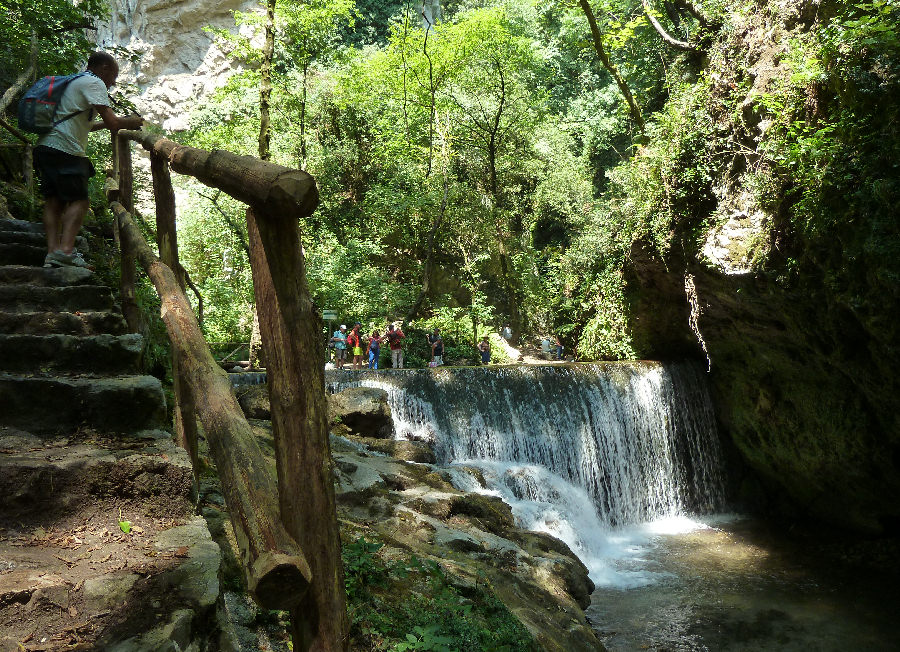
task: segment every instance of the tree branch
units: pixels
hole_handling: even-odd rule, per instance
[[[233,233],[238,240],[240,245],[247,255],[249,261],[250,253],[249,244],[247,238],[240,229],[240,223],[229,215],[221,207],[218,203],[218,198],[221,193],[217,191],[215,195],[210,196],[202,193],[198,193],[203,197],[210,201],[231,229]]]
[[[705,17],[693,3],[688,0],[674,0],[674,4],[680,9],[685,11],[693,17],[704,30],[710,30],[719,27],[705,18]]]
[[[694,52],[698,49],[691,44],[677,39],[670,35],[654,15],[649,0],[641,0],[645,15],[655,30],[666,44],[676,49]]]
[[[24,87],[31,77],[33,76],[36,69],[37,47],[37,38],[32,33],[32,46],[30,62],[28,67],[4,93],[0,102],[0,115],[4,114],[9,105],[12,101]]]
[[[579,0],[581,6],[588,21],[595,48],[602,64],[614,79],[626,101],[633,119],[643,134],[645,130],[645,124],[639,107],[626,83],[608,56],[602,42],[602,37],[598,27],[592,10],[588,0]]]

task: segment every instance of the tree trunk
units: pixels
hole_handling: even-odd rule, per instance
[[[423,269],[422,286],[419,294],[416,300],[405,316],[405,322],[407,323],[413,320],[418,313],[427,295],[430,288],[430,283],[433,272],[434,254],[434,240],[445,215],[447,205],[449,180],[445,173],[442,201],[440,208],[428,236],[426,260]]]
[[[175,197],[167,162],[157,154],[152,154],[151,159],[151,168],[156,214],[156,236],[161,260],[174,274],[181,290],[185,291],[185,276],[179,260],[177,239]],[[174,398],[174,427],[177,444],[189,452],[197,482],[199,469],[198,439],[194,401],[190,387],[183,375],[183,363],[177,349],[172,347],[171,358]]]
[[[324,360],[320,342],[321,322],[310,299],[296,221],[268,217],[255,208],[248,208],[247,215],[252,269],[268,375],[282,522],[306,552],[312,573],[312,584],[303,602],[291,611],[295,650],[312,650],[318,652],[338,652],[346,649],[349,629],[335,503],[333,468],[328,435],[324,380]]]
[[[299,168],[304,169],[307,155],[306,138],[306,120],[307,98],[308,70],[309,63],[308,60],[303,67],[301,98],[300,133],[300,145]]]
[[[274,54],[275,29],[274,20],[276,0],[267,0],[266,9],[265,40],[263,52],[263,59],[260,71],[260,111],[259,158],[265,161],[269,160],[270,152],[270,101],[272,89],[271,78],[272,65]]]
[[[248,356],[251,370],[260,368],[260,354],[262,346],[258,310],[255,302],[252,309],[252,322]]]
[[[611,61],[602,42],[602,38],[592,10],[588,0],[578,0],[588,21],[594,45],[602,64],[614,79],[628,105],[632,117],[642,133],[645,131],[645,124],[640,109],[624,79]]]
[[[130,332],[144,334],[144,327],[141,313],[136,301],[135,288],[136,275],[134,253],[129,242],[120,239],[120,296],[123,314]],[[133,173],[130,141],[120,136],[118,140],[117,153],[119,166],[118,171],[118,178],[119,200],[127,212],[133,213]]]

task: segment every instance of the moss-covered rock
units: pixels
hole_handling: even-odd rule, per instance
[[[900,113],[900,58],[896,39],[877,30],[891,22],[891,8],[871,6],[864,10],[872,21],[858,21],[845,4],[827,1],[773,5],[732,16],[734,29],[725,31],[710,49],[709,75],[695,87],[713,99],[700,113],[716,134],[700,154],[688,156],[668,192],[680,195],[703,174],[716,200],[711,204],[691,200],[671,222],[666,247],[646,236],[633,243],[626,272],[633,339],[641,354],[664,359],[709,356],[714,403],[723,429],[755,477],[738,478],[745,497],[761,509],[793,519],[810,519],[868,532],[896,529],[900,507],[893,497],[900,489],[900,396],[896,370],[900,361],[900,234],[895,226],[900,194],[895,168],[900,136],[894,126]]]

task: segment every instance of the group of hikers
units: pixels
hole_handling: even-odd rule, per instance
[[[400,369],[404,368],[403,341],[405,335],[399,326],[391,323],[383,336],[378,329],[367,335],[361,331],[362,325],[357,321],[348,334],[347,326],[343,324],[334,332],[329,341],[330,346],[334,351],[334,366],[342,370],[347,362],[348,356],[352,356],[351,362],[353,370],[365,368],[378,369],[381,346],[386,342],[390,350],[393,369]],[[427,336],[427,342],[431,355],[429,367],[437,367],[443,365],[444,343],[439,327],[435,327],[432,333]],[[490,362],[490,344],[486,335],[477,345],[483,365]]]
[[[385,341],[390,349],[393,368],[403,368],[403,354],[402,341],[406,336],[399,327],[391,323],[383,336],[377,329],[368,336],[361,332],[361,323],[357,322],[347,334],[347,326],[342,323],[329,340],[334,350],[334,363],[336,368],[343,369],[349,353],[352,357],[352,369],[362,369],[365,364],[371,369],[378,369],[381,344]],[[443,355],[443,348],[441,344],[439,356]],[[364,363],[364,355],[368,362]],[[439,333],[437,328],[434,333]]]
[[[367,335],[363,332],[361,322],[356,322],[348,333],[346,324],[341,324],[329,339],[329,348],[333,349],[333,359],[335,368],[342,369],[349,363],[351,369],[378,369],[382,344],[386,343],[390,350],[392,369],[404,369],[403,339],[406,337],[399,325],[390,322],[383,336],[377,328]],[[444,365],[444,342],[439,328],[435,327],[432,333],[427,336],[427,345],[432,355],[428,367],[436,367]],[[476,345],[482,364],[487,365],[491,360],[491,344],[486,334]],[[555,359],[563,360],[564,347],[559,336],[555,336]],[[544,355],[551,355],[551,340],[547,336],[540,344]],[[500,336],[509,341],[512,332],[508,325],[500,330]]]

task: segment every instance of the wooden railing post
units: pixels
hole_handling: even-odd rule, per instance
[[[290,609],[301,603],[310,586],[311,573],[302,551],[281,522],[276,501],[277,487],[252,431],[232,391],[227,374],[216,363],[202,334],[186,297],[171,269],[157,258],[127,212],[119,202],[111,201],[110,206],[119,224],[121,239],[129,245],[156,288],[162,302],[161,311],[173,348],[177,350],[187,385],[204,389],[194,393],[196,409],[204,428],[221,482],[223,493],[234,530],[249,590],[265,609]]]
[[[161,260],[172,270],[181,289],[185,290],[185,277],[179,260],[177,238],[175,196],[167,161],[160,154],[152,153],[151,158],[151,169],[156,212],[157,241]],[[177,443],[189,452],[195,475],[199,472],[199,460],[195,408],[191,389],[183,376],[181,359],[176,347],[172,347],[171,358],[174,398],[174,426]]]
[[[269,381],[278,483],[279,530],[266,520],[266,481],[258,466],[258,450],[244,418],[238,418],[232,393],[223,391],[213,371],[214,362],[205,343],[185,344],[185,332],[202,343],[202,338],[181,287],[173,295],[174,276],[168,281],[145,243],[137,254],[163,299],[163,313],[173,345],[184,355],[185,377],[191,387],[202,387],[193,397],[224,485],[228,510],[251,535],[264,522],[296,542],[308,563],[308,592],[293,591],[293,580],[284,582],[283,590],[290,593],[294,649],[337,652],[347,648],[349,628],[343,579],[324,388],[324,362],[319,341],[320,321],[310,298],[299,240],[298,220],[313,213],[319,202],[314,178],[304,172],[220,150],[207,151],[179,145],[159,135],[130,131],[120,133],[167,162],[173,171],[186,174],[251,206],[247,213],[251,264]],[[129,234],[137,232],[125,211],[117,204],[112,204]],[[294,579],[300,566],[295,563],[291,572]],[[167,246],[160,235],[161,250]],[[250,558],[245,563],[260,566]]]
[[[298,216],[264,214],[261,209],[248,208],[247,214],[251,264],[267,371],[275,444],[281,517],[287,530],[304,550],[312,572],[313,581],[304,602],[291,611],[295,650],[336,651],[344,650],[349,630],[336,513],[331,451],[328,434],[324,385],[324,362],[319,341],[321,322],[310,299],[299,237]]]
[[[123,313],[129,330],[134,333],[143,333],[141,314],[136,300],[135,287],[136,272],[134,254],[128,242],[119,238],[121,257],[120,293]],[[120,134],[117,142],[119,201],[128,213],[133,213],[133,173],[130,141]]]

